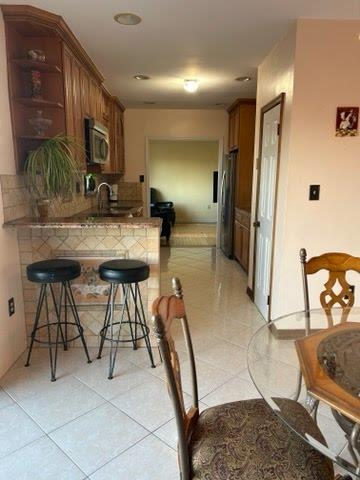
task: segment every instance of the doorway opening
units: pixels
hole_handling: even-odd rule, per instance
[[[254,274],[253,283],[254,302],[263,317],[268,321],[271,317],[271,300],[274,242],[275,232],[277,191],[281,138],[281,129],[285,94],[282,94],[261,109],[260,129],[259,168],[257,191],[257,200],[255,225],[254,262],[253,270]]]
[[[218,199],[218,182],[219,160],[222,156],[220,141],[216,139],[148,139],[147,169],[149,208],[151,216],[160,216],[163,220],[161,246],[182,247],[215,247],[217,243]]]

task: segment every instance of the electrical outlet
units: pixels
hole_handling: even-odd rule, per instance
[[[9,316],[12,316],[15,312],[15,302],[13,297],[11,297],[8,301],[8,308]]]

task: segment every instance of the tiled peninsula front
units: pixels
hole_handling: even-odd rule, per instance
[[[81,277],[73,281],[73,288],[81,322],[84,328],[84,332],[88,346],[99,346],[99,333],[104,321],[107,285],[101,282],[96,273],[96,269],[99,264],[109,259],[120,258],[140,259],[150,265],[150,277],[140,285],[144,304],[150,314],[152,302],[159,295],[160,257],[160,232],[161,220],[157,218],[129,217],[108,217],[94,218],[72,217],[47,219],[43,221],[26,217],[21,219],[5,223],[5,228],[17,228],[21,267],[27,334],[29,338],[33,326],[36,306],[38,299],[38,286],[26,279],[26,268],[30,263],[58,257],[74,259],[80,262],[82,267]],[[80,346],[80,338],[72,344]],[[44,328],[43,336],[47,336]]]

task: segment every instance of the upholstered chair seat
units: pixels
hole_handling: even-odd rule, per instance
[[[199,417],[193,432],[190,447],[190,453],[192,472],[192,480],[262,480],[334,480],[333,467],[331,461],[309,446],[281,422],[262,399],[253,399],[244,401],[229,403],[206,409]],[[297,402],[287,400],[286,408],[292,410],[298,426],[300,418],[305,430],[319,441],[325,442],[321,433],[306,410]]]

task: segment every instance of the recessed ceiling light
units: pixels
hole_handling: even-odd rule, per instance
[[[139,16],[132,13],[119,13],[114,16],[114,20],[120,24],[125,25],[135,25],[139,24],[142,20]]]
[[[235,78],[236,81],[243,82],[247,82],[251,80],[251,77],[247,76],[242,76]]]
[[[199,84],[197,80],[195,79],[185,79],[184,82],[184,90],[190,93],[194,93],[198,90]]]
[[[134,79],[139,80],[149,80],[150,78],[149,76],[141,74],[138,74],[134,76]]]

